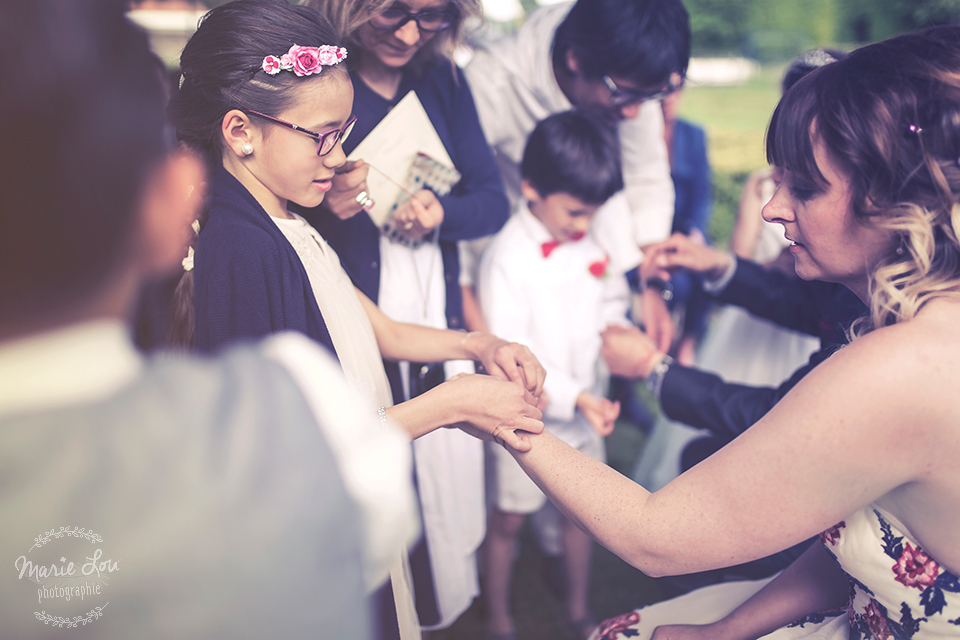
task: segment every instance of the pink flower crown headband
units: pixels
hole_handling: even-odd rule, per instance
[[[294,44],[287,53],[280,57],[269,55],[264,58],[262,65],[263,71],[270,75],[277,75],[281,70],[291,71],[300,77],[318,74],[322,71],[322,66],[333,66],[338,64],[347,57],[347,48],[330,45],[322,45],[318,47],[305,47]]]

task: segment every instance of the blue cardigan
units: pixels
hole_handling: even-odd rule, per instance
[[[301,260],[280,230],[251,194],[222,166],[211,176],[208,219],[198,238],[194,269],[196,346],[200,351],[213,352],[238,341],[255,339],[284,330],[299,331],[319,342],[336,358],[336,353]]]
[[[438,198],[444,210],[444,219],[440,229],[440,247],[444,268],[446,295],[446,313],[448,328],[463,328],[462,294],[459,285],[459,259],[455,242],[495,234],[509,218],[509,204],[503,189],[501,177],[480,125],[471,91],[462,72],[447,62],[425,69],[419,76],[409,72],[404,74],[395,99],[390,102],[372,90],[354,74],[354,114],[358,116],[355,128],[344,147],[349,154],[409,91],[415,91],[462,179],[448,196]],[[374,302],[378,300],[380,273],[379,230],[366,214],[361,213],[347,220],[340,220],[321,207],[311,210],[296,209],[319,230],[338,253],[342,263],[357,287]]]

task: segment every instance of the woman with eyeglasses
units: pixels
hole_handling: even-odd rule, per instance
[[[452,59],[466,20],[481,16],[479,0],[308,0],[344,34],[354,89],[354,111],[359,121],[344,150],[351,152],[403,97],[414,91],[461,178],[449,194],[440,195],[423,188],[394,212],[391,233],[382,232],[364,211],[371,198],[383,207],[386,197],[367,187],[367,175],[379,177],[376,162],[347,162],[337,173],[321,207],[304,214],[337,251],[356,286],[395,320],[459,329],[465,328],[457,242],[491,235],[500,229],[509,216],[509,206],[495,161],[483,135],[470,88]],[[415,444],[419,488],[424,512],[426,546],[413,552],[414,574],[429,577],[417,590],[437,596],[419,600],[421,620],[426,627],[445,628],[470,605],[479,590],[473,552],[482,540],[485,521],[482,448],[458,432],[437,432]],[[452,365],[427,367],[420,363],[385,363],[396,402],[426,390],[458,371]],[[391,175],[392,180],[404,183],[406,175]]]

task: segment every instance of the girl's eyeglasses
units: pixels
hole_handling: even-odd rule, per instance
[[[398,7],[391,7],[370,19],[370,26],[380,30],[397,30],[413,19],[421,32],[438,32],[449,28],[456,19],[457,15],[450,11],[428,11],[413,13]]]
[[[323,133],[319,133],[268,115],[252,110],[244,110],[248,113],[265,119],[280,125],[305,134],[313,138],[318,142],[317,155],[324,156],[328,154],[334,149],[338,142],[342,142],[346,140],[353,128],[357,119],[355,115],[352,115],[341,128],[331,130]]]

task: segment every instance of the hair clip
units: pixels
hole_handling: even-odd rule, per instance
[[[284,70],[293,72],[298,76],[302,77],[320,73],[323,66],[330,66],[337,65],[347,57],[347,48],[328,45],[322,45],[318,47],[305,47],[297,45],[293,45],[286,54],[280,57],[269,55],[264,58],[261,67],[263,71],[269,75],[275,75]]]
[[[920,135],[922,133],[923,129],[914,124],[910,124],[908,128],[910,132]]]

